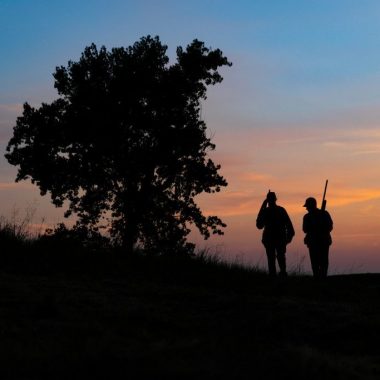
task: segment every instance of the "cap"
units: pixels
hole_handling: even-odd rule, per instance
[[[315,207],[317,206],[317,202],[315,198],[311,197],[310,197],[305,200],[305,205],[304,203],[303,207]]]

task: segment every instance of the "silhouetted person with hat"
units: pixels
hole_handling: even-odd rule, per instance
[[[304,215],[303,222],[303,230],[306,234],[304,241],[308,247],[313,274],[314,278],[327,278],[329,260],[329,248],[332,243],[331,235],[330,233],[333,228],[333,222],[329,213],[325,210],[318,209],[316,198],[310,197],[306,199],[304,206],[307,209],[308,213]]]
[[[287,275],[286,268],[286,259],[285,255],[286,251],[286,247],[291,241],[295,233],[292,223],[284,207],[276,205],[277,198],[274,192],[269,191],[262,205],[256,220],[256,225],[258,229],[263,229],[262,242],[266,250],[268,262],[268,270],[270,275],[275,276],[277,272],[276,269],[276,257],[280,271],[280,275],[285,276]]]

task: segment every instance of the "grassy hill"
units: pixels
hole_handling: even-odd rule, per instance
[[[230,378],[237,379],[379,379],[380,373],[380,274],[333,276],[322,282],[316,282],[308,276],[291,276],[284,280],[273,280],[257,270],[231,266],[208,259],[166,258],[141,258],[127,259],[119,254],[79,254],[69,252],[65,255],[26,253],[0,255],[0,374],[2,379],[71,379],[75,378],[204,379]]]

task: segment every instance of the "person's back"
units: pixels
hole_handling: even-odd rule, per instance
[[[330,233],[333,227],[333,223],[330,215],[327,211],[316,208],[310,211],[304,216],[303,223],[303,230],[306,234],[305,239],[305,243],[308,245],[331,245],[332,241]]]
[[[319,278],[325,278],[327,275],[329,263],[329,248],[332,243],[331,235],[330,233],[333,228],[333,222],[329,213],[325,210],[317,208],[316,198],[310,197],[306,199],[304,206],[307,209],[308,213],[304,215],[303,222],[303,231],[306,233],[304,241],[308,248],[314,277]]]
[[[276,275],[276,257],[280,268],[280,274],[284,276],[286,275],[286,260],[285,256],[286,250],[286,246],[292,239],[295,233],[293,226],[285,208],[277,205],[276,202],[277,198],[275,192],[268,192],[267,196],[263,203],[257,216],[256,225],[258,229],[264,229],[262,238],[262,242],[266,250],[268,261],[269,275]]]
[[[262,243],[286,244],[288,233],[293,228],[291,224],[290,220],[286,211],[283,207],[276,205],[270,205],[259,213],[256,223],[257,228],[261,229],[264,228],[262,239]]]

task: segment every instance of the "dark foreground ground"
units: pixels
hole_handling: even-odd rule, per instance
[[[292,276],[283,281],[273,281],[261,273],[198,260],[141,259],[129,260],[115,256],[88,256],[56,259],[49,256],[38,258],[19,255],[15,260],[3,259],[0,263],[0,379],[71,379],[75,378],[138,379],[380,379],[380,275],[350,275],[329,277],[325,282],[317,283],[307,276]]]

